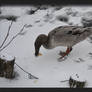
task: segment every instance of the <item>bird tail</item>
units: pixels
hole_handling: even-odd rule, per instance
[[[78,39],[77,40],[81,41],[85,39],[91,35],[92,35],[92,28],[85,28],[83,32],[80,34],[79,35]]]

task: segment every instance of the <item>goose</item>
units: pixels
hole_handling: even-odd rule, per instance
[[[60,54],[60,59],[64,58],[66,56],[72,51],[72,47],[78,43],[84,40],[92,34],[92,27],[88,27],[76,26],[60,26],[58,27],[57,27],[49,32],[48,35],[42,34],[39,35],[36,39],[34,43],[35,51],[35,55],[36,57],[42,54],[39,53],[39,51],[41,46],[42,46],[47,49],[52,49],[58,46],[63,46],[67,47],[67,50],[64,52],[60,51],[59,56]]]

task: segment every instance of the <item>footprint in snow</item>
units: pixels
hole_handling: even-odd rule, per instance
[[[77,59],[79,60],[73,60],[78,63],[86,61],[84,59],[80,58]]]

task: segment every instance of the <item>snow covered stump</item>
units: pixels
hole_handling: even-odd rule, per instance
[[[70,88],[84,88],[86,83],[86,80],[82,77],[80,77],[77,73],[76,75],[72,75],[69,80],[69,84]]]
[[[15,57],[12,56],[5,53],[1,55],[0,56],[0,77],[10,78],[14,78],[13,77],[14,72],[13,74],[14,71],[14,67]]]

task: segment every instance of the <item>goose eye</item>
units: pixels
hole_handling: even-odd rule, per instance
[[[66,33],[68,34],[72,34],[72,31],[71,30]]]

